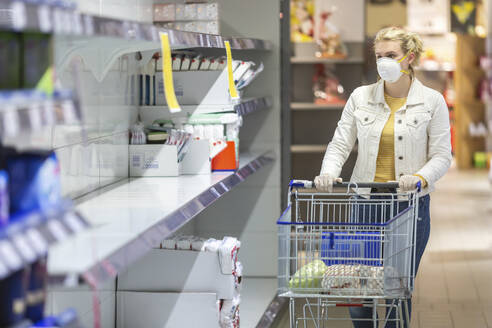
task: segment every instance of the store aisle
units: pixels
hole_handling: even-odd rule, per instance
[[[451,169],[447,175],[441,180],[432,196],[431,238],[423,258],[414,293],[415,316],[411,327],[422,328],[452,327],[457,328],[467,327],[471,328],[492,327],[492,195],[485,171],[462,172]]]
[[[431,238],[422,260],[414,294],[414,313],[411,328],[473,328],[492,327],[492,193],[485,171],[462,172],[453,168],[438,184],[436,190],[432,195]],[[288,310],[278,322],[278,327],[288,327]],[[338,322],[328,327],[337,328],[352,327],[349,323]],[[343,310],[335,315],[345,316]]]

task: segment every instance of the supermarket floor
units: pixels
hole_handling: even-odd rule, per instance
[[[413,302],[414,310],[411,328],[473,328],[492,327],[492,193],[485,171],[474,171],[464,172],[451,169],[445,177],[438,183],[436,191],[431,195],[431,237],[423,258],[417,279]],[[278,327],[289,327],[287,310],[278,323]],[[327,327],[352,327],[349,323],[336,323]]]

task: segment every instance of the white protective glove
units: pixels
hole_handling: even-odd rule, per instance
[[[316,177],[314,180],[315,185],[318,190],[331,193],[332,191],[333,193],[333,184],[336,182],[340,183],[342,182],[342,178],[336,178],[332,176],[329,174],[320,174],[322,175]]]
[[[415,190],[418,182],[421,182],[423,188],[423,183],[419,177],[414,175],[403,175],[399,180],[399,185],[400,189],[402,192],[406,192]]]

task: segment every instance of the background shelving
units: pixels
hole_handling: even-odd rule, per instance
[[[358,57],[357,56],[344,58],[342,59],[319,58],[312,56],[313,57],[305,56],[301,56],[297,57],[297,56],[291,58],[291,63],[294,64],[337,64],[341,65],[346,64],[360,64],[364,63],[365,60],[362,56]]]
[[[344,104],[320,104],[305,102],[294,102],[292,103],[291,104],[291,109],[294,110],[300,111],[313,110],[343,110],[344,106]]]

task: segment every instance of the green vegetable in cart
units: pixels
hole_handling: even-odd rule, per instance
[[[323,279],[324,274],[328,268],[322,260],[316,260],[305,265],[299,270],[296,272],[289,282],[289,288],[321,288],[321,283]]]

